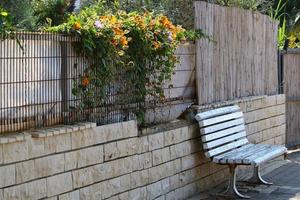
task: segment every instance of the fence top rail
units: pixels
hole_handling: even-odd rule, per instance
[[[3,39],[12,39],[29,40],[42,40],[61,41],[79,41],[79,37],[75,37],[67,34],[56,33],[44,32],[33,32],[22,31],[18,32],[13,32],[11,33],[11,37],[8,37],[0,34],[0,42],[2,38]]]
[[[300,54],[300,48],[296,48],[298,49],[289,49],[281,51],[283,55],[284,54]]]

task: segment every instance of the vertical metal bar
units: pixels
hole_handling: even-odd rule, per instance
[[[283,94],[284,92],[284,70],[283,67],[284,69],[283,61],[284,63],[283,58],[284,60],[283,52],[280,50],[278,50],[278,92],[279,94]]]
[[[61,106],[61,110],[63,117],[63,122],[66,123],[70,123],[68,122],[69,110],[69,94],[68,75],[68,68],[67,49],[67,41],[60,41],[61,57],[61,76],[60,80],[61,100],[62,101]]]

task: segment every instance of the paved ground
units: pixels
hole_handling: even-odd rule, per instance
[[[267,180],[271,180],[274,184],[270,186],[260,185],[255,187],[247,185],[243,183],[238,184],[239,191],[244,194],[248,195],[252,197],[251,199],[258,200],[300,200],[300,151],[296,151],[289,154],[288,159],[282,166],[272,171],[263,177]],[[211,195],[219,192],[224,190],[225,188],[224,184],[221,185],[216,188],[218,189],[213,190],[208,193],[203,193],[189,199],[190,200],[221,200],[225,198],[221,198]]]

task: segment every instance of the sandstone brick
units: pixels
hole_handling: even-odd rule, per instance
[[[277,136],[284,135],[285,137],[286,133],[286,124],[282,124],[284,125],[279,125],[281,126],[277,127],[277,131],[274,133],[276,137]]]
[[[276,135],[278,131],[279,128],[278,127],[275,127],[267,129],[262,132],[262,141],[265,141],[273,138],[277,136]]]
[[[149,169],[149,179],[150,183],[152,183],[167,177],[171,175],[172,174],[173,174],[172,168],[171,166],[171,162],[167,163],[153,167]]]
[[[105,199],[108,200],[116,200],[129,199],[125,196],[119,195],[118,195]],[[122,194],[124,195],[124,193]]]
[[[286,100],[286,98],[285,94],[279,94],[281,95],[276,95],[276,98],[277,102],[275,103],[280,104],[285,104]]]
[[[201,166],[195,168],[196,172],[195,170],[195,175],[200,178],[208,176],[210,174],[211,166],[210,168],[211,162],[207,162],[209,163],[206,163],[202,165],[199,165]]]
[[[29,158],[28,144],[27,146],[26,141],[22,141],[24,142],[19,142],[7,144],[3,144],[3,152],[6,152],[4,153],[3,154],[3,159],[4,163],[9,163],[21,161],[26,160]]]
[[[67,173],[61,174],[53,176],[47,178],[47,196],[54,196],[62,193],[67,192],[72,190],[72,177],[71,172],[69,172]]]
[[[274,138],[274,144],[277,145],[284,145],[285,143],[285,136],[283,135],[279,136],[278,136]]]
[[[263,140],[264,133],[265,131],[261,132],[260,132],[249,135],[247,135],[247,139],[252,143],[257,144],[262,142]]]
[[[4,163],[3,162],[3,145],[0,145],[0,164]]]
[[[58,197],[56,196],[54,197],[45,198],[42,200],[58,200]]]
[[[165,200],[165,196],[163,194],[162,196],[155,198],[155,200]]]
[[[96,141],[95,140],[95,136],[96,134],[94,130],[92,129],[85,129],[87,130],[78,131],[71,133],[71,143],[72,149],[76,149],[85,147],[94,145]]]
[[[102,163],[104,159],[104,157],[103,146],[101,145],[99,146],[97,146],[84,149],[77,151],[77,163],[78,163],[77,167],[79,168],[95,164]]]
[[[245,112],[247,112],[260,109],[263,108],[276,105],[276,95],[272,96],[268,96],[264,98],[260,99],[258,99],[251,101],[244,102],[241,104],[244,104],[246,108],[247,109],[242,111]]]
[[[132,120],[127,122],[123,122],[121,123],[122,125],[122,130],[123,130],[122,134],[123,138],[135,137],[139,135],[138,134],[137,121],[136,120]]]
[[[139,164],[137,169],[143,169],[150,168],[152,165],[152,156],[151,152],[146,153],[142,154],[141,154],[137,156],[138,160],[138,164]]]
[[[22,198],[21,193],[21,186],[19,185],[11,187],[9,187],[4,189],[3,191],[3,195],[5,200],[17,200]]]
[[[99,180],[99,181],[103,179],[99,178],[97,177],[101,177],[102,174],[97,175],[99,176],[94,177],[93,174],[95,170],[95,168],[98,169],[98,172],[103,172],[99,170],[101,169],[106,165],[99,165],[101,166],[88,167],[86,168],[73,171],[72,170],[73,183],[73,187],[74,189],[88,185],[94,183],[94,179]],[[109,170],[105,171],[106,172]],[[103,176],[105,176],[104,174]]]
[[[79,190],[80,200],[98,200],[102,199],[102,197],[103,187],[102,189],[103,184],[101,183],[97,183],[99,184],[95,184],[84,188],[82,188]]]
[[[182,164],[182,170],[186,170],[197,166],[203,163],[210,161],[210,159],[206,158],[203,152],[202,151],[200,152],[188,155],[184,157],[183,156],[181,160]]]
[[[162,132],[160,133],[156,133],[148,136],[149,144],[149,149],[150,151],[164,147],[164,133]]]
[[[165,199],[168,200],[175,200],[179,199],[178,196],[177,197],[175,191],[173,191],[169,192],[169,193],[165,195]]]
[[[166,178],[162,180],[161,179],[162,185],[162,193],[164,194],[168,193],[171,189],[170,180],[169,176],[168,178]]]
[[[95,140],[96,144],[105,143],[116,140],[120,139],[124,139],[132,137],[136,137],[138,134],[137,125],[136,121],[129,121],[127,122],[117,123],[101,126],[100,126],[93,128],[93,130],[96,134],[95,135]]]
[[[129,199],[135,200],[142,199],[146,199],[147,195],[147,192],[146,187],[141,187],[143,188],[139,188],[129,191],[128,193],[129,195]]]
[[[148,169],[144,170],[131,173],[130,176],[131,187],[134,188],[140,187],[148,184],[149,182],[149,173]]]
[[[126,200],[130,199],[129,196],[129,192],[125,192],[121,194],[119,194],[119,195],[108,198],[108,200]]]
[[[186,199],[191,196],[195,195],[198,191],[197,185],[195,183],[191,183],[187,185],[180,189],[179,190],[179,191],[181,194],[184,200],[185,199]]]
[[[177,160],[173,160],[172,162],[169,162],[170,166],[169,167],[169,171],[170,169],[172,173],[171,173],[172,175],[178,173],[182,171],[182,166],[181,159],[175,159]]]
[[[142,137],[138,137],[137,140],[137,147],[138,145],[137,149],[138,148],[137,152],[140,153],[144,153],[149,151],[149,144],[148,137],[146,136],[140,136]]]
[[[0,188],[6,187],[11,185],[15,184],[15,165],[13,164],[14,165],[10,165],[2,166],[0,168]]]
[[[97,165],[81,169],[73,171],[72,173],[73,177],[74,188],[77,188],[85,186],[91,184],[95,182],[99,182],[107,179],[117,177],[141,169],[138,159],[138,156],[132,156],[130,157],[129,157],[104,163]]]
[[[116,194],[121,193],[125,191],[130,189],[130,175],[126,175],[112,179],[109,180],[102,183],[103,184],[102,189],[103,187],[102,194],[102,198],[108,198]]]
[[[278,105],[261,109],[249,112],[248,112],[244,114],[246,123],[249,123],[272,117],[284,114],[285,112],[285,105],[283,104],[279,105]]]
[[[45,140],[45,150],[50,153],[56,153],[69,150],[71,149],[71,133],[63,133],[65,134],[55,135],[50,137],[46,137]]]
[[[56,154],[58,155],[54,155],[41,158],[37,159],[34,160],[35,172],[35,176],[36,178],[41,177],[43,177],[51,175],[65,171],[64,170],[64,154]]]
[[[46,183],[45,179],[42,179],[38,180],[15,186],[6,188],[4,190],[4,199],[7,200],[26,199],[40,199],[46,197]]]
[[[28,183],[22,184],[20,188],[21,190],[22,200],[25,196],[28,199],[39,199],[43,198],[47,196],[46,187],[46,179],[40,179]]]
[[[147,199],[154,199],[162,195],[162,181],[158,181],[158,182],[151,184],[146,187],[147,189]]]
[[[182,142],[188,139],[188,127],[184,127],[186,128],[179,128],[164,132],[164,145],[167,146]]]
[[[132,139],[121,140],[123,141],[112,142],[104,145],[105,157],[105,161],[111,160],[114,159],[121,157],[129,156],[137,153],[138,149],[137,140],[137,138],[130,138]]]
[[[34,158],[38,157],[43,156],[49,153],[49,152],[46,151],[45,146],[45,138],[33,138],[29,140],[27,140],[28,149],[29,157],[30,158]]]
[[[200,139],[192,139],[194,140],[185,141],[185,142],[170,146],[170,151],[171,159],[174,159],[182,157],[190,154],[199,151],[201,147],[200,143]]]
[[[65,171],[70,171],[68,170],[76,169],[78,167],[77,152],[78,151],[73,151],[65,153]]]
[[[93,130],[92,130],[95,134],[95,144],[101,144],[120,139],[122,139],[122,132],[120,124],[116,123],[117,124],[112,124],[100,126],[93,128]]]
[[[61,200],[80,200],[79,191],[80,190],[74,190],[76,191],[72,191],[72,192],[61,195],[60,194],[58,199]]]
[[[174,175],[169,177],[170,189],[171,190],[173,190],[177,188],[181,187],[182,183],[182,180],[180,178],[180,174],[176,174]]]
[[[33,160],[29,160],[24,162],[16,163],[16,182],[17,184],[22,183],[27,181],[32,180],[35,178],[35,167],[34,162]]]
[[[155,166],[166,162],[170,160],[170,148],[168,147],[165,148],[156,150],[152,152],[152,156],[153,166]]]
[[[267,119],[262,120],[248,124],[246,126],[246,131],[248,135],[265,130],[276,126],[280,126],[285,124],[285,115],[278,115],[280,116],[271,117]]]
[[[274,145],[275,144],[275,140],[276,139],[273,138],[269,139],[265,141],[262,142],[265,144],[269,144]]]

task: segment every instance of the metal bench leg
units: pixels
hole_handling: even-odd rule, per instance
[[[232,164],[230,165],[229,166],[230,176],[229,183],[227,189],[224,193],[218,194],[218,196],[241,198],[249,199],[251,197],[249,196],[243,195],[240,193],[239,192],[236,187],[236,169],[237,165]]]
[[[260,171],[260,166],[258,166],[254,167],[254,169],[252,178],[250,178],[247,182],[251,183],[252,184],[259,184],[272,185],[273,183],[268,182],[264,180],[261,176]]]

